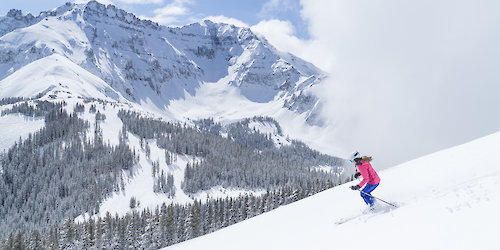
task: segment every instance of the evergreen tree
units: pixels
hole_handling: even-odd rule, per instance
[[[189,215],[187,225],[189,226],[188,235],[188,239],[194,238],[202,235],[203,228],[202,224],[201,211],[201,205],[202,204],[197,201],[196,201],[191,205],[189,207]]]
[[[4,244],[3,249],[8,250],[14,250],[15,248],[14,249],[15,243],[15,236],[13,232],[12,231],[9,235],[8,239],[6,240]]]
[[[43,246],[42,237],[39,232],[38,230],[34,230],[31,235],[29,242],[28,250],[29,249],[41,249],[45,248]]]
[[[25,250],[26,248],[26,244],[25,242],[23,233],[20,231],[19,231],[16,236],[14,242],[13,249],[20,250]]]
[[[178,237],[176,233],[176,226],[177,222],[176,222],[175,218],[177,218],[174,211],[174,207],[173,205],[169,205],[167,209],[167,212],[162,221],[162,225],[166,230],[166,239],[167,245],[172,245],[176,243],[177,243],[177,239]]]

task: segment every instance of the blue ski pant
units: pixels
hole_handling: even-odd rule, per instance
[[[379,183],[378,183],[374,185],[370,184],[366,184],[362,191],[364,192],[360,192],[361,196],[364,200],[367,205],[371,206],[375,205],[374,204],[375,199],[371,196],[365,194],[365,193],[369,194],[378,187]]]

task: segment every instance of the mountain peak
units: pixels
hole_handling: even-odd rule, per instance
[[[17,20],[22,20],[24,16],[23,15],[21,10],[15,9],[11,9],[7,14],[6,16],[12,18],[16,19]]]
[[[90,1],[86,4],[80,6],[83,10],[83,18],[88,21],[96,20],[94,19],[99,18],[107,18],[128,24],[132,24],[138,26],[146,27],[157,30],[161,27],[159,24],[153,21],[146,19],[142,19],[138,18],[135,14],[126,11],[115,6],[111,4],[107,5],[102,4],[96,1]]]
[[[37,18],[33,16],[33,15],[29,13],[25,16],[23,14],[21,10],[15,9],[11,9],[7,14],[6,16],[2,17],[0,17],[0,37],[7,33],[19,28],[23,28],[31,25],[37,22]]]

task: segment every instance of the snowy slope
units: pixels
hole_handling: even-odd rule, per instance
[[[499,249],[497,244],[500,203],[500,167],[494,162],[500,146],[500,132],[471,142],[432,154],[397,166],[379,173],[382,181],[378,189],[372,194],[400,204],[400,208],[384,213],[366,214],[366,207],[357,193],[348,188],[358,181],[343,185],[224,229],[171,247],[166,249],[220,249],[348,249]],[[355,215],[361,216],[342,224],[336,226],[335,221]]]
[[[16,114],[9,114],[11,115],[0,116],[0,152],[6,151],[16,142],[18,142],[20,137],[24,139],[30,134],[40,129],[44,126],[44,118],[32,118],[26,117],[22,115]]]
[[[125,100],[120,94],[115,91],[106,83],[99,78],[80,67],[65,57],[57,54],[52,55],[35,61],[23,67],[4,79],[0,81],[0,98],[13,97],[34,97],[41,93],[48,95],[70,98],[74,97],[91,98],[114,101]]]

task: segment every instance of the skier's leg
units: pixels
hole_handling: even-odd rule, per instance
[[[371,194],[371,193],[379,184],[372,185],[370,184],[366,184],[365,188],[362,190],[361,195],[363,198],[366,204],[370,206],[373,206],[374,202],[374,198],[366,194]]]
[[[360,194],[364,201],[367,205],[370,205],[371,201],[370,200],[370,196],[366,195],[366,190],[369,190],[371,185],[370,184],[366,184],[365,188],[362,191],[364,192],[360,192]]]
[[[371,203],[370,198],[370,197],[362,193],[361,192],[361,196],[366,204],[370,206]]]

